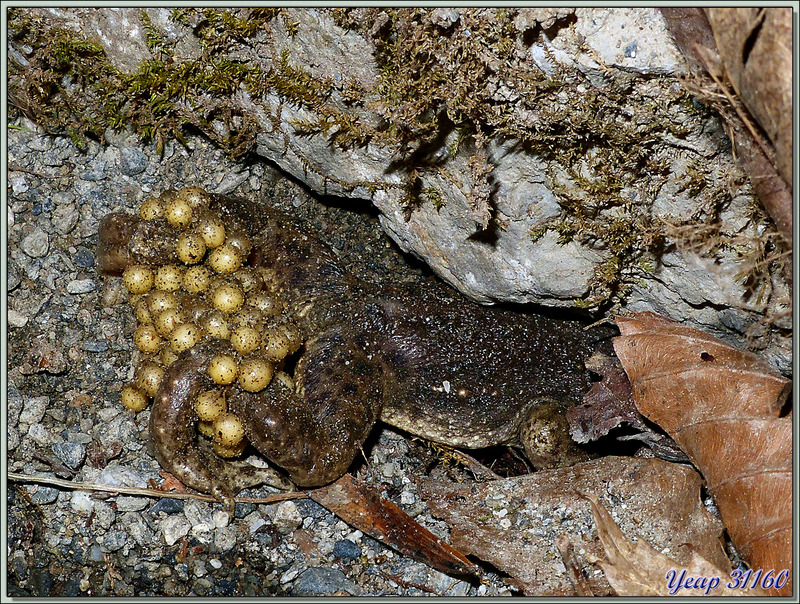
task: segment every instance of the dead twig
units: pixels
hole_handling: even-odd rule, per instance
[[[29,475],[11,472],[7,472],[8,481],[44,484],[67,489],[105,492],[113,494],[120,494],[160,498],[185,499],[193,499],[210,502],[223,503],[212,496],[199,493],[182,493],[152,489],[70,481],[44,476]],[[262,498],[244,497],[235,497],[234,501],[238,503],[271,504],[293,499],[307,498],[306,492],[299,492],[279,493]]]

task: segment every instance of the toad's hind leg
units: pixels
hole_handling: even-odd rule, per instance
[[[329,483],[346,472],[380,414],[384,393],[385,369],[382,363],[356,343],[359,338],[348,337],[335,328],[307,341],[306,348],[295,369],[295,390],[276,380],[265,390],[256,394],[238,391],[229,398],[229,408],[245,420],[245,431],[249,441],[269,459],[286,470],[298,486],[316,486]]]
[[[208,362],[224,344],[218,341],[202,343],[187,351],[166,370],[152,408],[149,427],[156,456],[163,468],[173,474],[186,485],[203,492],[210,493],[226,503],[229,512],[233,511],[233,495],[243,488],[260,484],[268,484],[284,490],[290,490],[293,485],[274,470],[267,468],[257,468],[243,462],[225,461],[206,448],[198,446],[196,427],[197,416],[194,410],[194,401],[200,392],[212,388],[213,384],[207,376]]]

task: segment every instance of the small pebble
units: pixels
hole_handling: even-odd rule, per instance
[[[13,309],[9,309],[7,312],[7,319],[9,324],[13,327],[20,328],[24,327],[27,323],[29,319],[28,317],[24,315]]]
[[[297,578],[291,592],[293,596],[331,596],[336,593],[345,592],[352,595],[359,595],[360,591],[357,585],[346,577],[341,570],[323,567],[314,567],[306,570]]]
[[[348,539],[343,539],[335,542],[333,549],[333,555],[345,561],[351,561],[360,557],[362,552],[361,548],[359,546]]]
[[[49,249],[49,237],[43,230],[36,228],[21,241],[20,246],[25,254],[32,258],[40,258],[45,257]]]
[[[101,341],[97,341],[90,340],[82,342],[81,346],[82,350],[89,352],[94,352],[98,353],[108,350],[108,343]]]
[[[50,401],[48,396],[40,396],[38,397],[32,397],[25,399],[24,405],[18,421],[31,425],[40,422],[43,418]]]
[[[76,265],[81,268],[93,268],[95,264],[94,256],[94,252],[87,248],[83,247],[79,247],[73,259]]]
[[[298,528],[302,523],[302,518],[295,503],[291,501],[286,501],[281,503],[276,507],[272,521],[276,528],[283,534],[287,534]]]
[[[159,527],[163,533],[164,539],[167,545],[173,545],[188,534],[191,528],[191,524],[183,515],[172,515],[160,522]]]
[[[41,485],[32,485],[27,488],[32,502],[41,505],[53,503],[58,498],[59,490]]]
[[[71,232],[76,227],[80,217],[79,211],[76,206],[71,204],[57,207],[52,218],[53,226],[60,234],[65,235]]]
[[[85,447],[81,443],[67,442],[55,444],[51,447],[55,456],[67,466],[72,469],[77,469],[85,459],[86,451]]]
[[[147,156],[142,152],[137,149],[125,148],[120,149],[119,169],[124,175],[133,176],[141,173],[147,168],[148,162]]]
[[[90,495],[86,492],[82,491],[74,491],[71,497],[70,503],[73,510],[80,515],[87,516],[92,512],[93,502]]]
[[[68,293],[73,294],[81,294],[93,291],[97,287],[94,279],[80,279],[71,281],[68,283],[66,288]]]
[[[110,531],[98,538],[98,542],[104,552],[112,552],[121,549],[127,542],[127,534],[123,531]]]
[[[181,500],[169,498],[162,498],[147,511],[152,516],[157,517],[161,513],[168,515],[174,514],[183,511],[184,507],[184,502]]]

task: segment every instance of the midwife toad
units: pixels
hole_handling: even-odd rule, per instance
[[[378,288],[349,276],[333,252],[307,230],[279,213],[243,200],[211,195],[193,186],[146,200],[138,217],[114,214],[101,221],[97,263],[102,274],[123,275],[140,325],[133,337],[146,357],[133,384],[123,389],[123,404],[139,411],[154,397],[149,429],[160,464],[190,487],[213,494],[230,504],[232,495],[245,486],[266,482],[286,488],[290,484],[278,474],[234,460],[248,442],[302,487],[324,485],[346,472],[377,419],[433,441],[467,449],[521,442],[532,456],[541,444],[541,412],[578,402],[589,381],[582,360],[590,355],[599,337],[582,329],[582,324],[472,304],[436,282],[398,289]],[[196,434],[198,430],[214,438],[214,450]]]

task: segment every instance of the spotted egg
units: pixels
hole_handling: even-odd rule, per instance
[[[135,294],[142,294],[146,293],[153,287],[155,276],[152,269],[145,265],[136,264],[128,266],[123,272],[123,284],[130,293]]]

